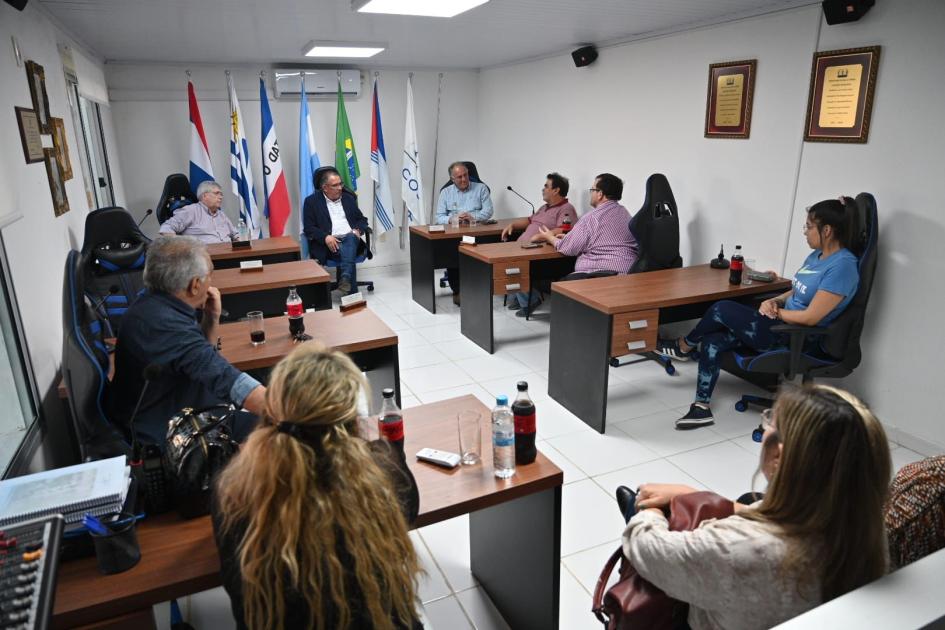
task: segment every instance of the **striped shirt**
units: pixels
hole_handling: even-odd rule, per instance
[[[638,256],[638,244],[629,229],[630,214],[622,205],[612,200],[606,200],[581,218],[567,235],[555,242],[556,249],[562,254],[577,257],[575,272],[614,271],[621,274],[627,273]]]
[[[236,230],[230,220],[224,213],[222,208],[211,214],[207,206],[200,202],[196,202],[180,208],[174,212],[173,216],[160,226],[160,234],[173,234],[194,236],[205,243],[209,244],[221,242],[229,242],[236,234]]]

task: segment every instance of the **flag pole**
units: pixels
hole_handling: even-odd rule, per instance
[[[377,235],[377,230],[376,226],[377,220],[377,189],[376,182],[372,182],[372,206],[373,210],[371,214],[371,226],[372,234]],[[374,77],[375,81],[372,87],[372,92],[376,90],[379,73],[378,71],[374,71]],[[377,236],[371,240],[372,253],[376,253],[377,241]],[[374,113],[373,110],[374,94],[372,94],[372,127],[374,123],[373,118]]]
[[[408,228],[407,209],[406,201],[402,199],[402,212],[401,223],[399,231],[399,247],[401,250],[405,249],[405,244],[406,232]],[[412,79],[414,74],[412,71],[408,73],[408,80],[410,87],[411,92],[412,90]]]
[[[435,217],[435,184],[437,168],[438,144],[438,140],[440,121],[440,112],[442,80],[444,75],[441,71],[438,75],[437,98],[437,107],[436,111],[433,168],[433,178],[432,182],[430,216],[428,223],[434,223]]]

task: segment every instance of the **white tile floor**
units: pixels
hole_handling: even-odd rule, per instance
[[[731,408],[735,399],[753,388],[723,373],[714,397],[715,426],[687,432],[674,431],[673,420],[683,414],[693,398],[695,365],[679,363],[677,375],[669,378],[657,364],[648,362],[611,369],[607,434],[599,435],[547,395],[549,322],[547,302],[538,309],[538,316],[527,323],[503,307],[501,298],[496,298],[494,311],[497,351],[491,356],[460,334],[459,309],[451,303],[447,290],[438,288],[437,315],[432,315],[411,300],[409,267],[364,268],[362,275],[376,281],[376,291],[365,294],[370,308],[398,332],[404,407],[470,393],[492,407],[496,393],[514,394],[517,380],[527,380],[537,408],[539,449],[563,470],[560,627],[567,630],[594,629],[601,627],[591,613],[591,593],[604,562],[618,545],[623,523],[613,498],[617,485],[637,486],[648,481],[683,483],[734,497],[750,489],[759,451],[749,434],[759,422],[757,412],[737,413]],[[508,627],[469,571],[468,517],[461,517],[411,532],[426,572],[420,589],[429,626],[440,629]],[[226,599],[209,593],[191,597],[192,618],[214,619],[213,628],[229,613]],[[913,451],[893,445],[894,469],[922,457]],[[201,611],[202,607],[227,608],[214,614]]]

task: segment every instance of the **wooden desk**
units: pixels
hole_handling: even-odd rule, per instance
[[[539,248],[525,249],[517,241],[470,246],[459,244],[459,266],[463,284],[461,311],[461,332],[489,353],[494,353],[493,314],[493,295],[506,295],[515,300],[514,294],[520,291],[527,292],[542,279],[556,280],[573,271],[575,259],[558,253],[553,246],[546,244]]]
[[[707,265],[558,283],[552,284],[552,305],[549,373],[549,395],[601,434],[605,431],[609,368],[608,360],[612,357],[649,352],[655,350],[658,325],[697,318],[714,302],[724,299],[740,300],[768,292],[783,292],[791,287],[790,280],[779,279],[771,283],[754,282],[750,285],[733,286],[728,283],[729,271],[713,269]]]
[[[346,352],[366,375],[371,386],[372,412],[379,410],[383,388],[394,387],[397,404],[401,402],[397,335],[375,314],[365,306],[350,311],[328,310],[304,313],[306,333],[330,348]],[[251,372],[261,382],[267,382],[270,369],[297,346],[289,334],[288,316],[281,316],[265,319],[266,343],[255,347],[250,343],[248,321],[220,324],[221,355],[239,370]]]
[[[207,248],[216,269],[239,267],[240,260],[261,259],[265,264],[300,260],[301,254],[300,246],[295,239],[289,236],[282,236],[253,240],[250,248],[234,249],[230,243],[217,243],[209,244]]]
[[[244,318],[249,311],[262,310],[266,317],[282,315],[285,311],[285,303],[289,286],[296,286],[306,309],[312,308],[320,310],[331,308],[330,286],[331,276],[314,260],[297,260],[289,262],[266,264],[259,271],[242,271],[238,268],[215,269],[211,276],[211,285],[220,289],[223,308],[228,312],[231,320]]]
[[[444,232],[430,232],[429,226],[410,226],[410,251],[412,296],[415,301],[432,313],[436,313],[435,298],[435,281],[434,274],[437,269],[459,267],[459,256],[457,248],[463,235],[474,235],[480,243],[500,241],[501,232],[507,226],[520,218],[498,220],[495,224],[485,225],[481,223],[474,227],[454,227],[447,225]]]
[[[420,512],[415,526],[420,527],[470,513],[470,550],[472,571],[511,628],[558,628],[562,472],[540,453],[533,464],[519,467],[515,476],[505,481],[493,477],[489,410],[473,396],[466,396],[404,410],[406,457],[420,489]],[[147,519],[137,530],[142,556],[140,563],[127,572],[107,577],[98,573],[94,557],[61,564],[53,616],[53,627],[64,628],[96,623],[96,628],[131,628],[139,630],[154,626],[151,605],[221,585],[219,561],[209,516],[183,522],[173,513]],[[466,409],[476,410],[483,416],[483,464],[447,470],[416,461],[415,453],[425,447],[457,451],[455,414]]]

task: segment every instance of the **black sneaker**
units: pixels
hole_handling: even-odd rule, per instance
[[[517,299],[513,296],[508,302],[507,306],[508,310],[515,311],[519,310],[521,307]]]
[[[675,426],[677,430],[687,430],[697,428],[714,424],[714,419],[710,408],[699,403],[693,403],[690,408],[687,414],[675,422]]]
[[[694,352],[694,348],[687,352],[683,352],[680,348],[678,339],[669,339],[657,338],[656,353],[673,360],[682,361],[690,361]]]

